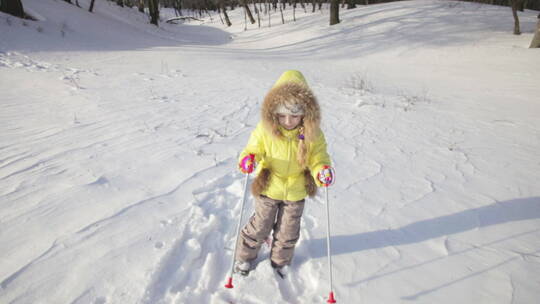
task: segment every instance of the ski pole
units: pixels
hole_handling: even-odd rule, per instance
[[[330,280],[330,290],[329,297],[327,301],[327,303],[336,303],[336,300],[334,299],[333,284],[332,268],[331,255],[330,231],[330,217],[329,204],[328,185],[325,185],[326,206],[327,224],[327,247],[328,265]]]
[[[237,227],[236,234],[234,249],[232,257],[232,264],[229,277],[226,285],[224,286],[227,288],[232,288],[234,287],[232,283],[233,277],[234,267],[234,263],[236,255],[238,240],[238,239],[240,232],[243,215],[243,212],[247,194],[247,188],[249,176],[249,172],[245,175],[244,186],[243,195],[240,212],[240,215]]]

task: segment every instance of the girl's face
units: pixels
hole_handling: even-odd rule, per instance
[[[303,117],[302,115],[280,114],[277,114],[278,116],[279,124],[286,129],[289,130],[295,129],[301,122]]]

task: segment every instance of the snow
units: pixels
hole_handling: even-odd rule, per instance
[[[299,241],[289,277],[284,282],[272,273],[264,245],[256,269],[247,278],[234,277],[234,289],[224,289],[229,270],[243,190],[243,175],[236,170],[236,158],[258,120],[263,95],[285,69],[301,69],[320,101],[323,111],[323,126],[337,173],[337,182],[330,190],[334,290],[338,303],[535,303],[540,297],[540,124],[539,49],[528,49],[539,12],[520,12],[522,36],[512,35],[513,18],[509,8],[452,1],[405,1],[341,10],[342,23],[329,28],[327,7],[323,12],[297,9],[294,24],[290,7],[285,11],[286,25],[273,11],[270,29],[266,18],[244,31],[242,10],[229,11],[234,26],[226,28],[215,14],[200,21],[154,26],[134,8],[120,8],[110,2],[97,0],[94,14],[86,12],[89,1],[79,0],[82,9],[61,0],[24,0],[24,8],[40,21],[22,20],[0,13],[0,302],[17,303],[325,303],[330,290],[326,254],[326,208],[323,194],[307,202]],[[252,200],[248,198],[244,219],[252,212]],[[163,10],[163,18],[174,17],[174,12]]]

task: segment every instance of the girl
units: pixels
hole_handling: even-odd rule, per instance
[[[273,229],[273,238],[270,257],[271,264],[282,277],[286,266],[290,265],[296,244],[299,238],[300,224],[306,196],[315,196],[318,186],[330,186],[334,178],[324,136],[320,128],[320,108],[302,73],[292,70],[284,72],[265,97],[262,107],[261,120],[251,135],[247,145],[240,155],[240,170],[244,173],[251,173],[257,163],[257,176],[251,187],[255,200],[255,212],[242,230],[238,240],[238,248],[235,259],[235,271],[245,275],[249,272],[261,246]]]

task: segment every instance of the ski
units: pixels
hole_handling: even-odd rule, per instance
[[[238,274],[239,274],[243,277],[244,277],[248,276],[250,272],[253,269],[247,270],[241,270],[237,268],[235,268],[233,272],[233,273]]]
[[[284,272],[283,273],[281,269],[276,268],[275,271],[278,276],[282,279],[285,279],[286,278],[286,274]]]
[[[239,273],[241,276],[246,277],[249,275],[250,271],[244,271],[238,270],[237,273]]]

